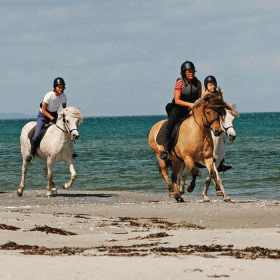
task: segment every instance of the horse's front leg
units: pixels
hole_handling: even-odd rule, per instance
[[[188,192],[193,192],[193,191],[195,187],[196,178],[198,175],[198,169],[197,169],[193,160],[191,157],[185,157],[184,161],[186,166],[188,167],[190,172],[192,176],[192,179],[190,183],[188,184],[187,189]]]
[[[23,159],[22,170],[22,177],[20,185],[18,190],[17,191],[17,196],[21,197],[22,196],[25,185],[25,181],[26,177],[27,169],[29,163],[27,162]]]
[[[47,165],[47,178],[48,182],[47,186],[46,190],[47,188],[47,192],[46,196],[48,197],[51,197],[52,195],[51,189],[53,180],[53,167],[54,161],[50,158],[48,158],[46,163]]]
[[[76,172],[74,168],[74,166],[72,162],[72,158],[71,160],[67,161],[66,162],[67,165],[71,174],[71,178],[69,182],[64,184],[63,188],[66,189],[67,189],[71,188],[76,178],[77,177]]]
[[[52,179],[51,185],[52,183],[51,193],[53,194],[57,194],[57,187],[56,189],[55,184]],[[48,172],[47,161],[45,161],[45,165],[43,170],[46,177],[48,176]]]
[[[214,179],[215,189],[216,187],[216,192],[217,196],[222,196],[224,197],[224,201],[226,202],[230,202],[231,200],[228,196],[225,191],[225,188],[224,188],[222,180],[217,169],[216,165],[214,165],[214,169],[216,173],[217,179],[216,181]],[[219,187],[215,185],[217,184],[216,182],[219,182]]]
[[[206,160],[205,161],[205,165],[207,168],[209,172],[209,174],[213,180],[214,182],[215,187],[217,192],[217,196],[218,194],[219,196],[221,191],[224,197],[224,201],[226,202],[230,202],[231,201],[230,199],[225,192],[224,188],[222,184],[221,178],[220,178],[216,167],[214,164],[213,158],[211,158]],[[206,194],[209,185],[206,184]],[[210,182],[209,183],[210,185]]]
[[[209,174],[208,177],[207,177],[205,186],[204,190],[202,194],[203,201],[206,202],[210,202],[210,200],[207,195],[208,189],[211,182],[211,177]]]

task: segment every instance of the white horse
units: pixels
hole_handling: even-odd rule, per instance
[[[236,110],[234,105],[231,105],[232,111],[226,109],[226,115],[224,119],[225,120],[221,120],[221,127],[223,128],[223,132],[220,136],[216,136],[212,133],[213,144],[214,144],[213,156],[215,159],[214,169],[217,175],[217,179],[220,183],[220,189],[215,184],[217,196],[224,196],[224,201],[228,202],[231,200],[226,193],[220,176],[219,175],[218,168],[223,160],[225,156],[224,137],[226,134],[229,141],[233,142],[236,137],[236,133],[234,127],[234,118],[238,116],[238,112]],[[185,181],[188,175],[192,175],[189,170],[183,163],[181,169],[180,176],[178,176],[178,184],[180,188],[180,193],[183,194],[184,192]],[[208,202],[210,201],[207,195],[208,188],[211,182],[211,177],[208,175],[203,193],[202,194],[203,201]],[[204,165],[201,161],[200,165]]]
[[[83,119],[78,107],[68,107],[59,113],[58,118],[56,123],[48,127],[37,151],[38,156],[46,160],[46,162],[44,170],[48,180],[47,189],[47,197],[50,197],[58,192],[53,181],[53,173],[52,171],[54,163],[64,161],[67,165],[71,174],[71,180],[67,183],[64,184],[63,188],[67,189],[71,187],[76,177],[76,173],[72,161],[73,152],[74,150],[72,141],[77,139],[79,136],[78,125],[82,123]],[[26,174],[29,163],[25,161],[25,158],[29,152],[31,146],[30,141],[31,137],[35,130],[37,122],[33,121],[28,123],[23,127],[20,138],[21,148],[21,152],[23,160],[22,169],[22,177],[20,185],[17,191],[17,196],[22,196],[25,185]]]

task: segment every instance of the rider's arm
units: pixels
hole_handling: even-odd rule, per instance
[[[52,120],[55,118],[49,113],[48,113],[47,109],[49,104],[44,102],[43,101],[42,109],[42,113],[50,119]]]
[[[201,83],[202,82],[198,81],[198,91],[199,89],[198,93],[198,97],[199,99],[202,95],[202,88]]]
[[[174,90],[174,96],[175,104],[179,105],[180,106],[186,106],[191,108],[192,110],[194,107],[194,103],[192,103],[181,100],[181,90]]]

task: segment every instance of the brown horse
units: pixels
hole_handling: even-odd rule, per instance
[[[152,128],[149,135],[149,144],[156,154],[157,159],[159,163],[161,174],[167,185],[169,190],[169,196],[174,197],[178,202],[182,202],[183,200],[181,196],[184,192],[178,184],[180,172],[185,165],[188,167],[192,175],[192,179],[187,188],[188,192],[192,192],[195,186],[195,182],[198,172],[195,163],[201,161],[207,167],[209,174],[214,181],[217,191],[221,191],[221,185],[217,178],[216,173],[213,166],[214,162],[213,155],[213,142],[211,134],[211,129],[215,136],[219,136],[223,131],[220,124],[220,118],[223,119],[226,113],[225,109],[230,109],[229,105],[225,103],[221,95],[213,94],[209,94],[199,99],[195,103],[193,114],[181,124],[178,134],[177,142],[174,148],[170,152],[168,161],[166,162],[160,158],[160,155],[163,150],[163,144],[160,140],[161,134],[163,134],[167,120],[163,120],[155,124]],[[171,162],[172,170],[171,178],[173,185],[170,182],[166,168]]]

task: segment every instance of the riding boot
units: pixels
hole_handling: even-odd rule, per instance
[[[29,164],[34,158],[36,153],[37,147],[38,149],[40,142],[38,141],[34,141],[32,138],[30,142],[31,143],[31,147],[30,152],[26,157],[25,159]]]
[[[217,172],[222,172],[220,171],[224,172],[232,168],[232,166],[230,166],[224,165],[224,159],[223,159],[220,164],[217,170],[219,171]]]
[[[78,156],[74,150],[72,157],[73,158],[79,157]]]
[[[167,161],[169,157],[170,146],[170,142],[171,142],[169,138],[169,133],[170,135],[169,131],[166,130],[165,132],[164,141],[164,150],[161,152],[160,157],[162,160]]]

